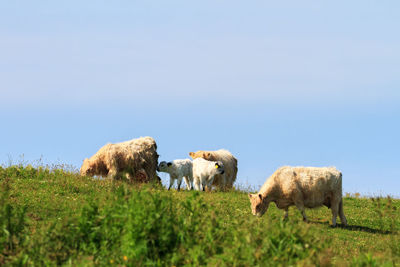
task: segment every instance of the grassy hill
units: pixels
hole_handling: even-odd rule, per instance
[[[272,204],[266,215],[260,218],[251,215],[247,192],[238,191],[224,192],[208,192],[168,191],[157,185],[140,186],[117,182],[81,177],[75,173],[59,169],[14,166],[0,169],[0,265],[60,265],[83,266],[93,265],[162,266],[202,265],[215,266],[380,266],[400,266],[400,200],[385,198],[364,198],[357,196],[345,196],[344,207],[349,227],[330,228],[331,212],[326,208],[306,210],[311,223],[303,223],[299,213],[293,206],[289,212],[289,221],[282,221],[283,213]]]

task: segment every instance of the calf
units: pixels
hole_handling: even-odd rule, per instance
[[[170,183],[168,189],[169,191],[176,179],[178,184],[178,189],[179,191],[182,181],[183,177],[184,179],[188,189],[192,189],[193,178],[193,174],[192,170],[193,166],[192,161],[189,159],[179,159],[177,160],[173,160],[172,162],[168,162],[162,161],[158,166],[157,171],[161,172],[165,172],[170,174]]]
[[[224,167],[222,162],[218,161],[209,161],[202,158],[197,158],[193,160],[193,174],[194,186],[196,190],[201,190],[200,185],[202,186],[202,190],[205,191],[205,186],[209,187],[210,189],[213,182],[215,176],[220,174],[220,175],[224,174]]]

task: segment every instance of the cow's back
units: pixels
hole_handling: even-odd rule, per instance
[[[341,197],[342,191],[341,173],[335,167],[286,167],[281,172],[281,184],[285,187],[286,185],[286,191],[293,191],[290,193],[295,194],[299,192],[301,193],[305,206],[311,208],[321,206],[333,197]]]
[[[221,161],[224,165],[225,172],[224,176],[225,176],[227,180],[226,181],[228,188],[231,188],[236,180],[238,168],[237,165],[237,159],[228,151],[224,149],[219,149],[221,150],[213,151],[209,151],[211,157],[207,160],[217,161]],[[222,178],[223,175],[217,174],[215,178],[214,182],[218,183]]]

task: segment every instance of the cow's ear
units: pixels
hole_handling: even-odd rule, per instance
[[[193,152],[189,152],[189,156],[193,157],[195,153]]]
[[[262,200],[262,196],[263,195],[259,194],[258,195],[260,199],[261,200]]]
[[[173,164],[170,162],[168,162],[167,165],[169,167]]]
[[[249,199],[253,198],[252,197],[252,194],[250,192],[248,195]]]
[[[210,159],[211,158],[211,154],[212,153],[208,152],[206,153],[205,154],[205,158]]]

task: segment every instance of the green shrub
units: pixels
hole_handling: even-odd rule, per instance
[[[186,200],[179,202],[171,197],[168,192],[146,188],[142,190],[131,190],[125,186],[120,186],[114,192],[113,200],[103,207],[94,201],[83,207],[80,216],[71,218],[61,222],[56,222],[40,234],[40,238],[33,240],[24,252],[19,255],[19,259],[34,265],[46,265],[52,262],[58,265],[70,262],[78,263],[88,259],[99,265],[117,264],[162,266],[169,265],[247,265],[257,266],[293,264],[305,259],[312,264],[318,261],[317,253],[323,249],[321,242],[308,232],[308,229],[280,221],[276,224],[260,225],[259,221],[251,217],[254,231],[241,228],[244,219],[234,219],[228,222],[220,216],[217,211],[203,201],[201,193],[193,192]]]
[[[9,200],[9,187],[8,180],[4,180],[0,188],[0,253],[0,264],[4,263],[7,257],[13,256],[25,241],[27,237],[25,232],[26,228],[26,207],[16,208]]]

